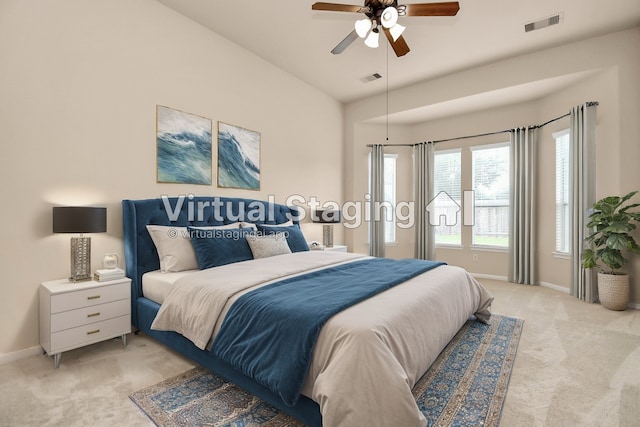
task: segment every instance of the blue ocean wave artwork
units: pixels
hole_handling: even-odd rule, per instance
[[[179,111],[166,107],[158,106],[157,113],[157,158],[158,182],[171,183],[181,183],[211,185],[212,181],[212,125],[210,119]]]
[[[239,188],[255,190],[259,190],[260,186],[260,133],[219,122],[218,139],[218,183],[219,187]]]

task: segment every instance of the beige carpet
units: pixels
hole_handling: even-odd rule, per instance
[[[492,310],[525,319],[525,324],[503,412],[501,426],[591,426],[596,427],[621,426],[630,427],[639,425],[640,413],[640,310],[630,310],[620,312],[610,311],[599,305],[592,305],[551,289],[482,280],[496,297]]]
[[[482,425],[486,427],[497,427],[524,322],[520,319],[493,314],[488,325],[471,319],[465,324],[434,362],[427,372],[413,388],[412,392],[419,409],[425,415],[428,426]],[[130,397],[158,426],[236,426],[305,427],[301,423],[202,367],[198,367],[134,393]]]
[[[494,312],[525,319],[525,324],[503,411],[501,427],[544,426],[590,426],[597,427],[620,426],[637,426],[640,419],[640,310],[613,312],[602,307],[581,302],[565,294],[545,288],[524,286],[486,280],[481,280],[496,297],[493,307]],[[149,426],[153,425],[128,397],[131,393],[188,370],[194,364],[144,336],[130,336],[127,348],[123,349],[119,339],[64,353],[59,370],[54,370],[52,360],[44,356],[34,356],[0,366],[0,426]]]

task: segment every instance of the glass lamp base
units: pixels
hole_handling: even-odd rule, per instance
[[[73,237],[71,240],[71,276],[69,277],[69,281],[74,282],[86,281],[92,279],[90,262],[91,254],[91,237]]]
[[[333,225],[329,224],[325,224],[324,226],[323,224],[323,245],[326,247],[333,247]]]

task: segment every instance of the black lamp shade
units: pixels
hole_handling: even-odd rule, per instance
[[[341,215],[340,210],[332,210],[326,209],[328,210],[315,210],[312,216],[312,221],[315,223],[324,223],[328,224],[335,223],[340,223],[341,219]]]
[[[102,207],[53,207],[53,233],[95,233],[106,232],[106,208]]]

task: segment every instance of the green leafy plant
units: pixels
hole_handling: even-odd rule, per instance
[[[603,272],[614,275],[616,270],[620,269],[627,260],[623,256],[622,252],[625,250],[631,253],[640,254],[640,247],[630,233],[637,228],[634,222],[640,221],[640,211],[631,212],[628,210],[638,207],[640,203],[624,204],[638,192],[634,190],[623,197],[615,196],[605,197],[594,204],[593,209],[589,216],[587,227],[592,228],[593,232],[585,238],[590,247],[583,252],[582,261],[583,268],[596,268],[599,260],[611,270]]]

